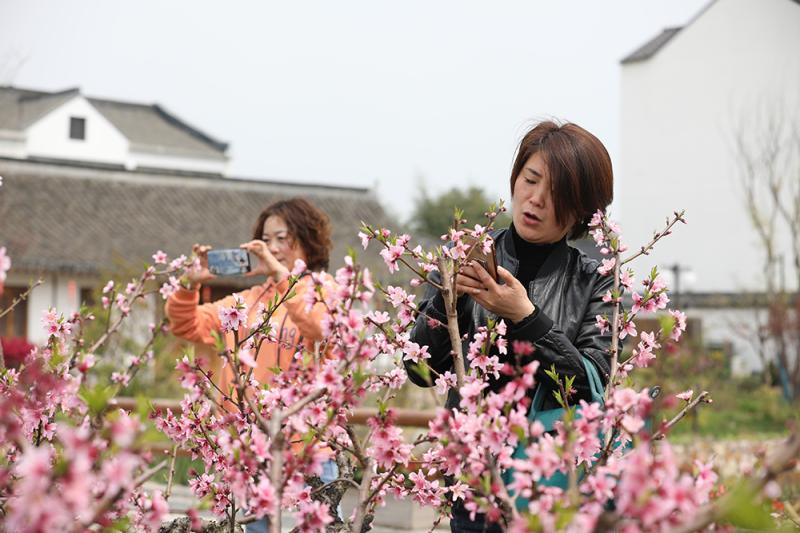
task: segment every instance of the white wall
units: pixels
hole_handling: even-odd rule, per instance
[[[26,157],[26,146],[24,134],[15,131],[5,130],[0,130],[0,156],[5,157],[22,158]]]
[[[35,344],[44,344],[47,340],[47,336],[42,326],[41,320],[44,312],[51,308],[55,308],[57,312],[67,317],[80,308],[80,287],[92,285],[90,281],[64,275],[51,275],[43,278],[44,283],[33,290],[28,300],[27,313],[27,324],[28,340]]]
[[[27,153],[32,156],[122,164],[126,162],[129,143],[125,137],[82,96],[76,95],[75,97],[29,126],[27,130]],[[69,138],[70,117],[86,118],[85,140],[77,140]]]
[[[697,318],[701,319],[703,339],[704,344],[732,342],[733,348],[731,370],[734,376],[745,376],[761,370],[762,366],[755,334],[757,322],[765,320],[765,311],[753,309],[697,309],[688,311],[687,315],[692,318]],[[774,347],[767,346],[766,351],[769,360],[774,360]]]
[[[654,56],[642,62],[622,66],[621,154],[617,175],[616,195],[626,242],[633,246],[646,242],[674,209],[686,209],[688,226],[679,227],[637,270],[644,271],[644,265],[680,263],[693,269],[695,281],[688,290],[717,291],[756,290],[762,288],[762,258],[755,233],[747,218],[732,152],[732,129],[742,116],[752,113],[759,104],[786,99],[795,115],[786,119],[800,122],[800,54],[800,5],[790,0],[718,0],[692,24],[682,30]]]
[[[177,155],[150,153],[138,150],[132,149],[126,161],[126,168],[131,169],[138,167],[147,167],[163,169],[185,170],[220,174],[224,175],[228,175],[228,160],[197,157],[182,157]]]

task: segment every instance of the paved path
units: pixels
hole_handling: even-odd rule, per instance
[[[377,509],[374,525],[372,531],[376,533],[427,533],[434,520],[434,514],[431,509],[422,507],[407,501],[388,500],[386,506]],[[185,510],[197,505],[197,501],[187,486],[174,486],[169,500],[170,514],[166,521],[185,516]],[[343,513],[347,516],[352,510],[355,500],[354,494],[347,493],[342,502]],[[282,529],[284,533],[290,532],[294,524],[291,516],[286,516]],[[163,485],[149,483],[145,485],[145,490],[166,489]],[[449,523],[444,519],[437,529],[438,532],[449,531]],[[210,512],[205,511],[200,513],[203,518],[210,519],[216,519]]]

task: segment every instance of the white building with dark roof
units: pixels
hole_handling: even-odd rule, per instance
[[[339,268],[349,248],[358,249],[357,233],[362,220],[385,226],[389,222],[372,189],[295,183],[284,181],[240,179],[228,175],[227,146],[155,105],[125,103],[83,97],[78,90],[50,93],[0,86],[0,208],[0,246],[5,246],[12,261],[0,306],[2,310],[36,278],[45,280],[13,314],[0,319],[0,337],[24,337],[37,344],[46,340],[40,324],[42,312],[52,306],[65,314],[75,311],[101,281],[120,271],[140,272],[156,250],[165,250],[171,257],[190,252],[193,243],[207,243],[216,247],[235,247],[253,237],[253,225],[262,209],[274,201],[295,196],[306,197],[327,213],[332,221],[334,246],[330,268]],[[253,278],[227,278],[203,288],[202,299],[210,300],[256,282]],[[154,297],[151,306],[157,310],[160,306]]]
[[[58,92],[48,92],[0,86],[0,156],[27,160],[62,160],[100,163],[129,170],[184,170],[224,176],[228,174],[229,158],[226,154],[228,145],[189,125],[157,104],[141,104],[86,97],[77,88]]]
[[[620,149],[615,202],[628,244],[646,243],[674,210],[685,209],[688,225],[679,227],[639,264],[658,264],[664,271],[676,265],[685,273],[681,280],[686,302],[695,302],[689,316],[702,317],[706,341],[733,340],[741,371],[757,367],[743,324],[752,326],[757,312],[751,307],[764,289],[764,253],[746,208],[745,193],[741,184],[742,169],[734,148],[737,131],[744,127],[754,143],[769,114],[793,128],[800,124],[800,3],[796,0],[713,0],[683,27],[666,29],[621,60],[621,116]],[[790,270],[791,249],[787,234],[778,241],[787,274]],[[787,276],[789,290],[797,290],[791,279]]]

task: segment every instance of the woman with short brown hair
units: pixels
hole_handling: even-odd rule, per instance
[[[590,398],[588,377],[584,359],[596,368],[605,384],[610,370],[610,332],[601,333],[596,326],[596,315],[611,314],[611,303],[603,301],[603,295],[612,287],[612,278],[598,273],[599,263],[567,244],[567,239],[584,235],[593,212],[606,209],[613,197],[613,177],[611,161],[606,149],[595,136],[575,124],[548,121],[535,125],[523,138],[518,147],[510,178],[512,222],[509,228],[494,230],[491,234],[495,242],[499,280],[494,280],[478,262],[465,266],[457,276],[459,331],[465,335],[464,355],[474,334],[492,318],[502,318],[507,323],[507,341],[529,341],[535,348],[533,354],[522,359],[523,365],[536,358],[540,363],[536,383],[548,386],[553,383],[543,372],[553,366],[562,377],[574,375],[577,394],[570,402]],[[420,313],[410,339],[429,348],[427,364],[440,374],[453,369],[452,349],[447,328],[438,327],[428,317],[447,323],[444,302],[440,292],[431,285],[419,307]],[[502,531],[497,524],[486,524],[482,514],[472,520],[459,499],[454,505],[451,529],[455,532]],[[414,370],[414,364],[407,363],[409,379],[420,386],[432,385]],[[489,382],[489,390],[498,391],[511,378],[502,376]],[[447,401],[448,409],[459,405],[458,392],[451,388]],[[503,363],[517,364],[513,356],[495,353]],[[547,403],[544,408],[558,407]],[[552,403],[552,394],[545,397]]]

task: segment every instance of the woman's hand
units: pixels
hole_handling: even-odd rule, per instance
[[[264,242],[260,240],[253,240],[242,244],[240,247],[254,254],[259,260],[259,265],[245,276],[252,276],[262,274],[273,279],[278,283],[289,276],[290,271],[273,256]]]
[[[208,270],[208,261],[207,254],[213,247],[206,245],[193,244],[192,251],[200,260],[201,268],[195,271],[191,269],[188,270],[186,276],[190,284],[190,289],[195,290],[203,283],[204,283],[217,277]]]
[[[505,284],[500,286],[479,263],[472,261],[462,268],[456,279],[456,289],[458,294],[466,294],[470,296],[483,307],[501,317],[507,318],[514,323],[519,322],[531,314],[536,309],[528,297],[526,288],[507,270],[498,266],[498,275]]]

